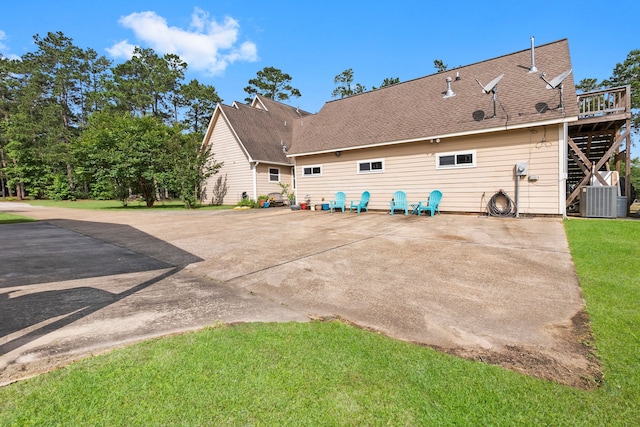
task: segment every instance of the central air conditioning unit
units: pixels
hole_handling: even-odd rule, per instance
[[[586,186],[582,188],[580,200],[580,213],[582,217],[593,218],[617,218],[617,200],[618,190],[616,186]]]

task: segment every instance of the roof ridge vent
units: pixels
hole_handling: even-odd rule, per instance
[[[534,40],[534,36],[531,36],[530,41],[531,39],[531,66],[529,70],[529,73],[536,73],[538,70],[535,64],[535,55]]]
[[[447,77],[446,79],[447,85],[447,89],[445,95],[442,97],[445,98],[452,97],[456,95],[452,89],[451,87],[451,83],[453,79],[451,77]]]

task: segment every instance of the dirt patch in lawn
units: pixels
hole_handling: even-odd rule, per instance
[[[563,348],[556,348],[551,351],[543,347],[508,345],[501,349],[493,349],[489,350],[464,348],[435,348],[438,350],[453,355],[498,366],[534,377],[539,378],[582,389],[589,390],[597,388],[603,381],[603,372],[595,348],[595,341],[591,329],[589,318],[586,312],[581,311],[572,318],[572,327],[557,331],[564,338],[560,340]]]
[[[501,349],[461,348],[448,348],[416,342],[414,344],[431,348],[437,351],[470,360],[502,367],[509,370],[533,377],[585,390],[592,390],[597,388],[602,384],[604,377],[599,359],[596,354],[594,337],[592,333],[589,318],[586,312],[580,311],[572,320],[572,327],[563,331],[565,348],[549,350],[542,347],[533,347],[508,345]],[[339,321],[368,331],[380,333],[373,328],[362,326],[338,316],[313,317],[313,321]]]

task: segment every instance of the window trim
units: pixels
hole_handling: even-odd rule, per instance
[[[476,150],[463,150],[465,151],[445,152],[436,154],[436,169],[451,169],[472,168],[476,168],[477,155]],[[465,163],[457,164],[457,157],[461,155],[472,155],[472,163]],[[447,157],[453,155],[455,164],[449,165],[440,165],[440,159],[443,157]]]
[[[301,166],[302,170],[302,177],[311,177],[322,176],[322,165],[309,165],[307,166]],[[313,168],[319,168],[319,173],[313,173]],[[311,173],[309,174],[305,173],[305,169],[311,169]]]
[[[385,163],[384,158],[377,158],[379,159],[361,160],[357,161],[356,164],[356,170],[357,174],[367,174],[384,173],[385,169]],[[370,166],[369,170],[362,171],[360,168],[361,163],[362,164],[366,164],[367,162]],[[380,162],[382,167],[381,169],[374,169],[371,167],[373,163],[378,163],[376,162]]]

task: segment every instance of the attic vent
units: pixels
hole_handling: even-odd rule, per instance
[[[447,89],[445,95],[442,97],[445,98],[452,97],[456,95],[453,91],[451,87],[452,78],[451,77],[447,77],[446,79],[447,85]]]
[[[529,70],[529,73],[534,73],[538,71],[538,70],[535,64],[535,57],[534,42],[534,38],[535,37],[531,36],[531,66]]]

